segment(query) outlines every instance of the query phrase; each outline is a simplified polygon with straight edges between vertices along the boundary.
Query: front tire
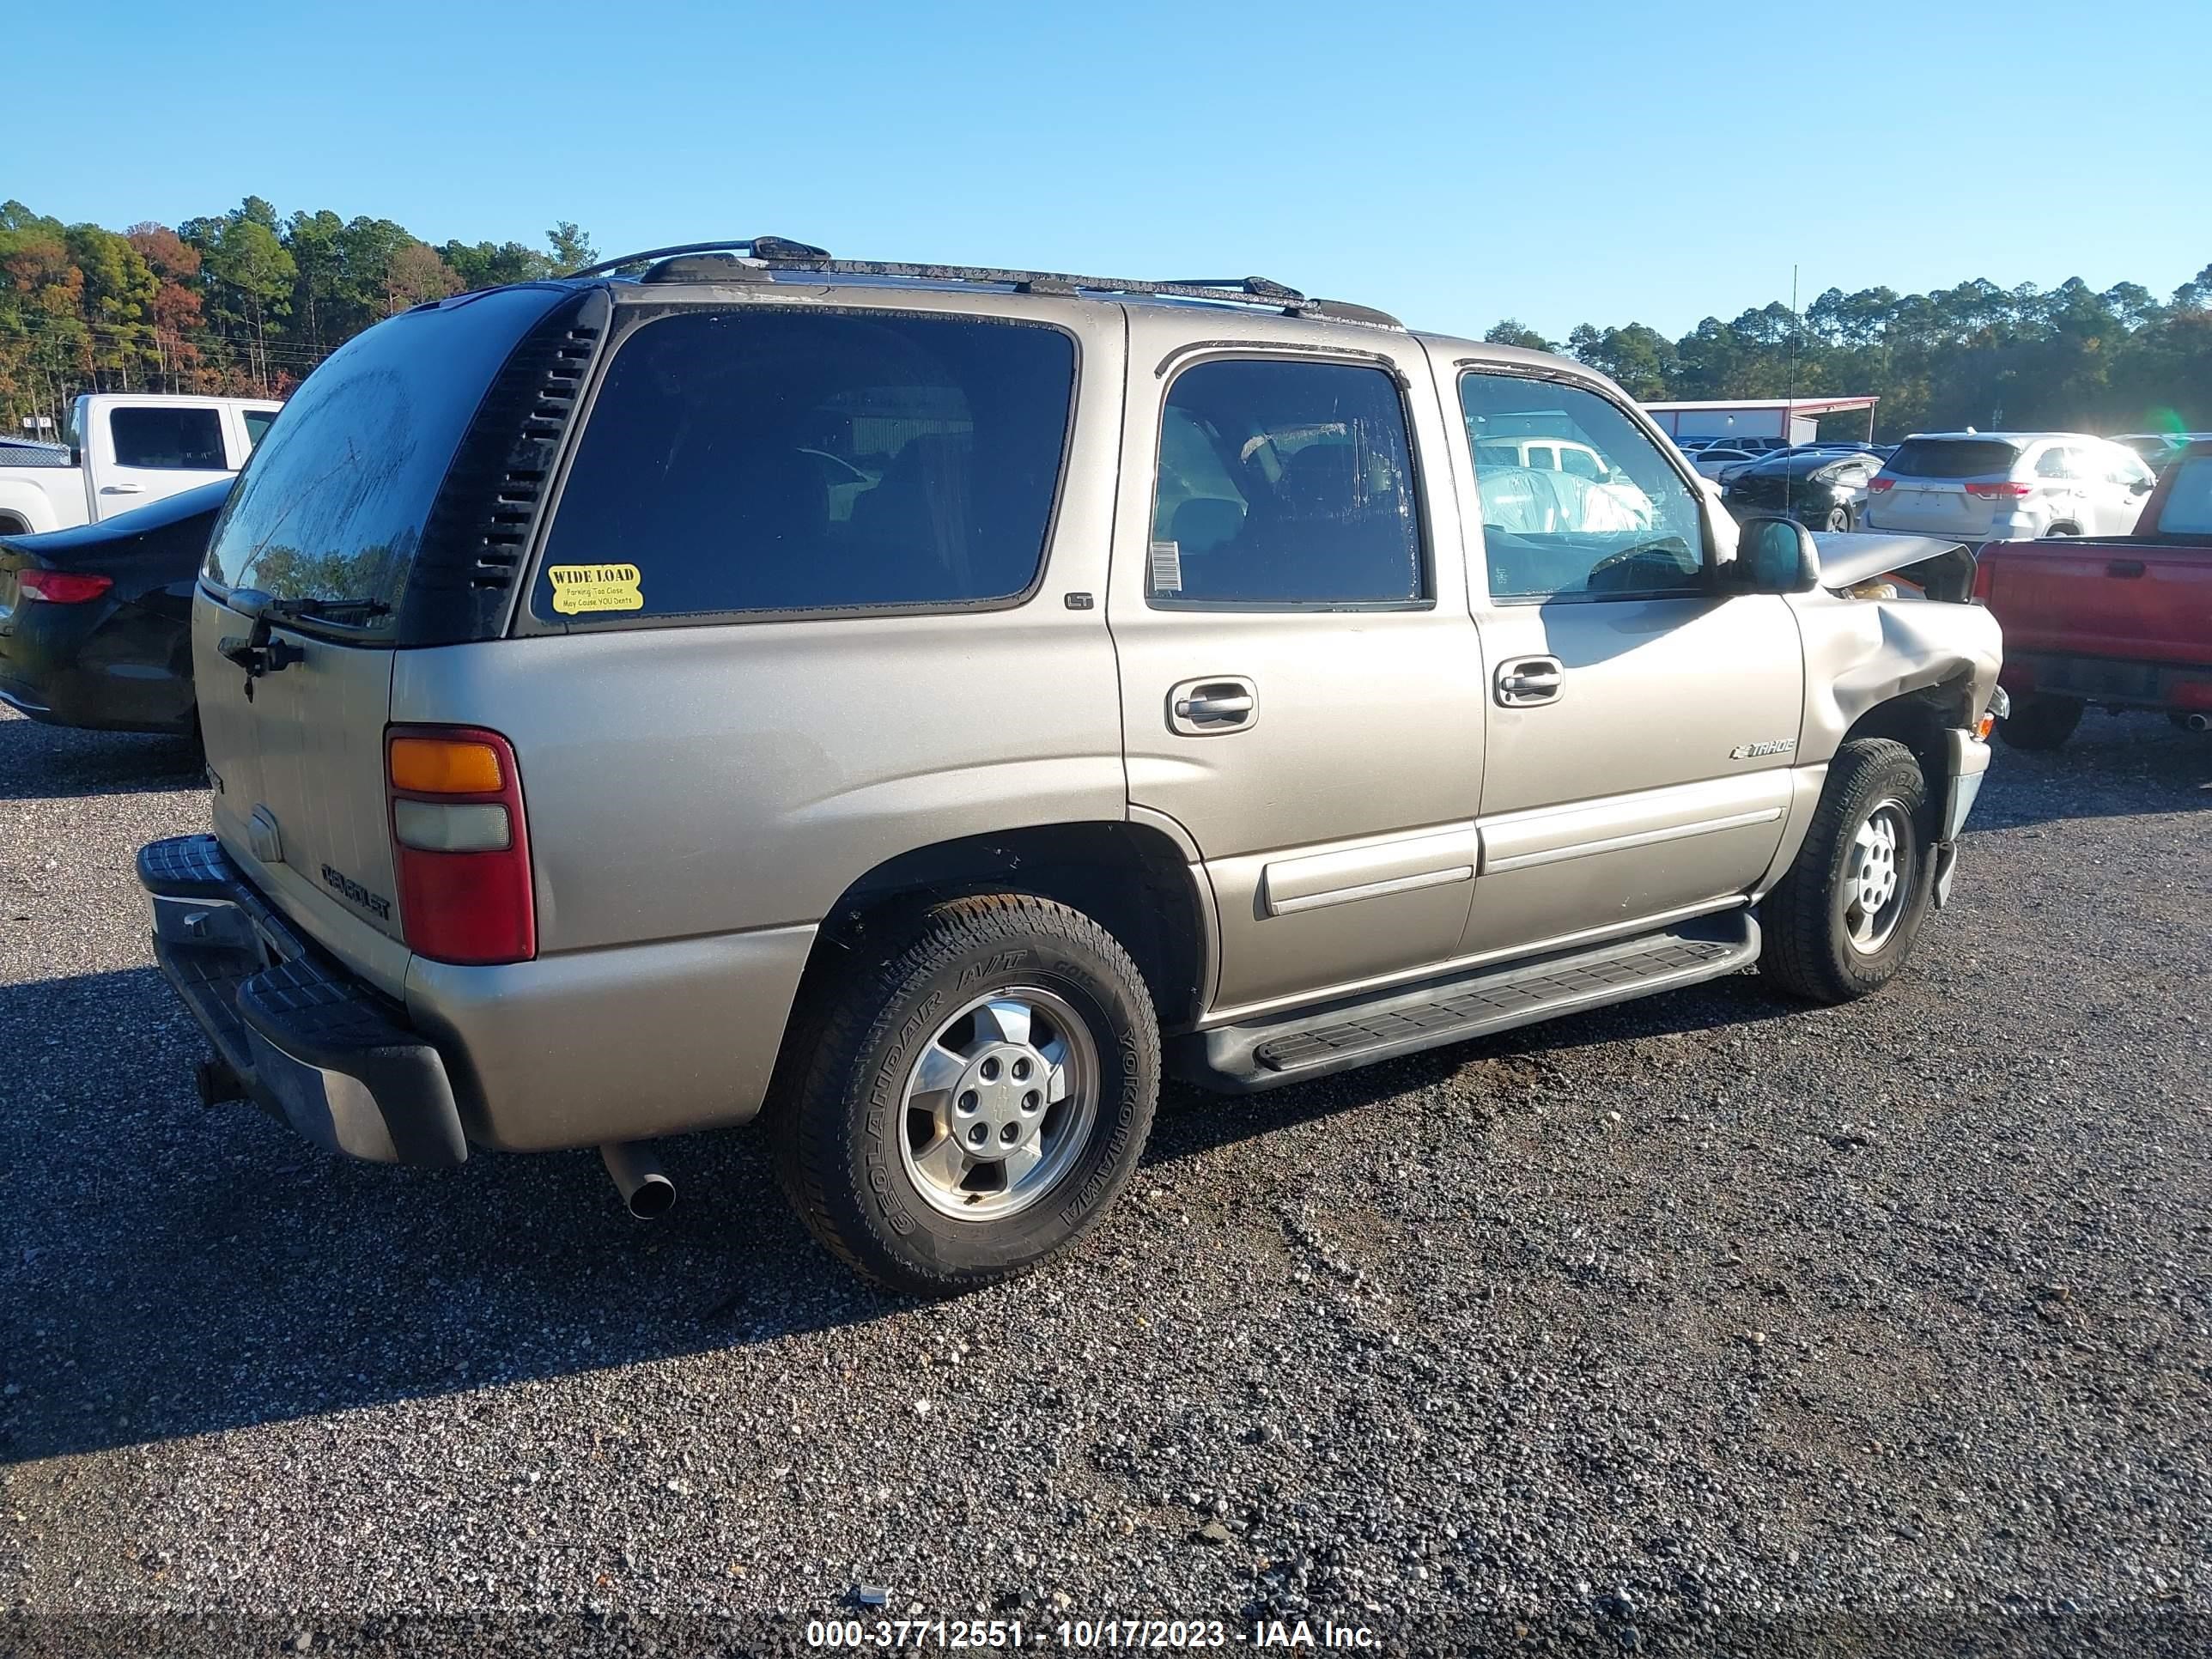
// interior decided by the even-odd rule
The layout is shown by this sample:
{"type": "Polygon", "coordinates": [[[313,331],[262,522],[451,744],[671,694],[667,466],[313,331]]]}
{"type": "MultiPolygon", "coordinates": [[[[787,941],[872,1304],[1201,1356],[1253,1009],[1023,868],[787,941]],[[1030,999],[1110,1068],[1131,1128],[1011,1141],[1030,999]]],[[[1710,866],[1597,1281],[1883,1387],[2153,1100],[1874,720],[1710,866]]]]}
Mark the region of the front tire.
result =
{"type": "Polygon", "coordinates": [[[1832,762],[1807,837],[1790,870],[1762,905],[1761,972],[1793,995],[1833,1005],[1865,996],[1887,984],[1907,958],[1930,905],[1936,872],[1929,839],[1926,781],[1912,752],[1894,740],[1869,738],[1846,743],[1832,762]]]}
{"type": "Polygon", "coordinates": [[[998,894],[940,903],[831,988],[792,1094],[772,1107],[779,1175],[796,1209],[821,1243],[862,1274],[892,1289],[927,1296],[952,1295],[1021,1274],[1064,1250],[1092,1229],[1129,1180],[1150,1127],[1159,1084],[1159,1038],[1143,977],[1115,938],[1082,913],[1035,896],[998,894]]]}
{"type": "Polygon", "coordinates": [[[1850,510],[1844,507],[1838,506],[1832,509],[1827,515],[1825,528],[1831,532],[1849,532],[1852,528],[1852,520],[1850,510]]]}
{"type": "Polygon", "coordinates": [[[2010,714],[1998,724],[1998,732],[2008,747],[2032,752],[2049,752],[2061,748],[2075,731],[2086,708],[2082,700],[2048,693],[2027,692],[2014,697],[2010,714]]]}

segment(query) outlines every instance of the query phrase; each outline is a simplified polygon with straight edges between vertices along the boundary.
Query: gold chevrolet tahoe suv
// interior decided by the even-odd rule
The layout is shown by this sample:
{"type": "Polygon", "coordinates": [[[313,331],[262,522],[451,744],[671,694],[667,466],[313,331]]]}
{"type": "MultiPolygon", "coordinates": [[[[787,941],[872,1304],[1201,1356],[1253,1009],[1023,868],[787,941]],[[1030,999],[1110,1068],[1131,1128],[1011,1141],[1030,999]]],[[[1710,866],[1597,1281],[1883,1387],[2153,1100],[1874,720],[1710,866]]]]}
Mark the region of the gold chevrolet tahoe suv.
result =
{"type": "Polygon", "coordinates": [[[636,1213],[673,1200],[652,1142],[762,1117],[792,1199],[829,1249],[876,1279],[921,1292],[954,1291],[1032,1267],[1094,1227],[1139,1158],[1164,1071],[1215,1089],[1255,1091],[1752,968],[1790,996],[1833,1002],[1880,988],[1949,890],[1958,836],[1985,770],[2001,645],[1962,547],[1911,537],[1814,537],[1783,518],[1731,522],[1666,438],[1614,385],[1572,361],[1433,333],[1261,280],[1154,282],[840,260],[806,245],[764,238],[653,251],[575,276],[446,299],[385,321],[335,353],[296,392],[245,471],[212,538],[192,624],[215,831],[143,849],[159,960],[210,1038],[203,1093],[256,1102],[334,1152],[435,1166],[497,1152],[598,1146],[636,1213]],[[1534,465],[1536,451],[1595,458],[1576,471],[1534,465]]]}

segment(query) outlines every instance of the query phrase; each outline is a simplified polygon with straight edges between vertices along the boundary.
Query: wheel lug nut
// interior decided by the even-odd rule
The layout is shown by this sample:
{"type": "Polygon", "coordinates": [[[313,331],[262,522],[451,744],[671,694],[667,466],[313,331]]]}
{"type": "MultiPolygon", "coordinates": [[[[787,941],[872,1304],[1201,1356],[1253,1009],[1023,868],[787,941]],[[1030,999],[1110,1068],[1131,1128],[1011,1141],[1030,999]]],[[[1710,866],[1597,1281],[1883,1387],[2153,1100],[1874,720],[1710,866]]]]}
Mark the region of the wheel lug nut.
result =
{"type": "Polygon", "coordinates": [[[1013,1143],[1019,1138],[1020,1131],[1018,1126],[1010,1122],[1000,1131],[1000,1137],[1003,1141],[1010,1145],[1013,1143]]]}
{"type": "Polygon", "coordinates": [[[1030,1075],[1031,1069],[1030,1062],[1026,1059],[1020,1059],[1014,1061],[1012,1070],[1013,1077],[1018,1080],[1025,1080],[1030,1075]]]}
{"type": "Polygon", "coordinates": [[[1041,1097],[1037,1091],[1030,1091],[1023,1096],[1021,1104],[1024,1112],[1033,1113],[1038,1109],[1041,1104],[1041,1097]]]}
{"type": "Polygon", "coordinates": [[[982,1146],[989,1137],[988,1126],[979,1123],[972,1127],[968,1135],[971,1145],[982,1146]]]}
{"type": "Polygon", "coordinates": [[[958,1099],[957,1109],[963,1115],[974,1113],[978,1108],[979,1102],[976,1093],[971,1090],[962,1093],[958,1099]]]}
{"type": "Polygon", "coordinates": [[[994,1058],[984,1060],[981,1068],[981,1074],[986,1081],[995,1079],[1000,1072],[1000,1062],[994,1058]]]}

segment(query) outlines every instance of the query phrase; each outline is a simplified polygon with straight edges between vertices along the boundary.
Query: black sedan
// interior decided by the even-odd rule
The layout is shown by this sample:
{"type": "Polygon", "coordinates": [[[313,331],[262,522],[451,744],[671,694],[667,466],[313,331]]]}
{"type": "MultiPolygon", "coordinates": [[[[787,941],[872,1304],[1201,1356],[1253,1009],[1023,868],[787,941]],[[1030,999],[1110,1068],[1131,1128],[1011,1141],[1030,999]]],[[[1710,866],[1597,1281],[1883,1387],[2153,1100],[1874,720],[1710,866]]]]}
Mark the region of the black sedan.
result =
{"type": "Polygon", "coordinates": [[[1732,512],[1785,514],[1816,531],[1848,531],[1858,527],[1865,510],[1869,482],[1881,468],[1881,458],[1869,452],[1799,452],[1774,454],[1734,475],[1724,488],[1723,502],[1732,512]]]}
{"type": "Polygon", "coordinates": [[[213,526],[232,485],[223,478],[94,525],[45,533],[0,537],[0,700],[33,718],[61,725],[119,731],[191,735],[198,727],[189,627],[194,587],[213,526]]]}

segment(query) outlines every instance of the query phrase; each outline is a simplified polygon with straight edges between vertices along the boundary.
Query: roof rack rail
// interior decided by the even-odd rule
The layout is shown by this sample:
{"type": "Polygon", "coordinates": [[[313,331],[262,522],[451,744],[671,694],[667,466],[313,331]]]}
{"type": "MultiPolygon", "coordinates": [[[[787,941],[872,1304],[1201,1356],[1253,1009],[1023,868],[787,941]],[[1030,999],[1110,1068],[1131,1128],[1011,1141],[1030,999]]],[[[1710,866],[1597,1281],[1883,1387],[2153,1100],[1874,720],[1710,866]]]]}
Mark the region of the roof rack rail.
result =
{"type": "Polygon", "coordinates": [[[653,248],[600,261],[565,274],[568,278],[578,278],[615,271],[630,265],[645,264],[684,255],[721,252],[734,252],[741,251],[765,263],[784,258],[828,259],[828,251],[804,243],[773,235],[745,239],[720,240],[653,248]]]}
{"type": "Polygon", "coordinates": [[[1371,307],[1310,296],[1283,283],[1259,276],[1158,280],[1099,277],[1008,268],[840,259],[811,245],[772,235],[681,245],[644,251],[600,262],[569,274],[577,278],[613,272],[635,265],[678,262],[702,253],[742,254],[750,264],[762,268],[837,275],[1008,285],[1017,292],[1050,295],[1131,295],[1263,305],[1285,313],[1402,329],[1396,317],[1371,307]]]}

